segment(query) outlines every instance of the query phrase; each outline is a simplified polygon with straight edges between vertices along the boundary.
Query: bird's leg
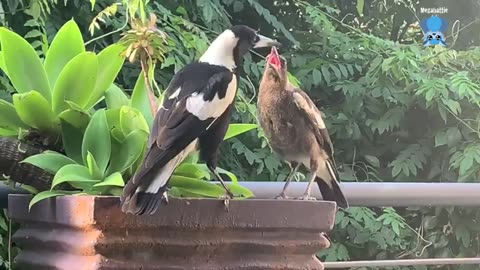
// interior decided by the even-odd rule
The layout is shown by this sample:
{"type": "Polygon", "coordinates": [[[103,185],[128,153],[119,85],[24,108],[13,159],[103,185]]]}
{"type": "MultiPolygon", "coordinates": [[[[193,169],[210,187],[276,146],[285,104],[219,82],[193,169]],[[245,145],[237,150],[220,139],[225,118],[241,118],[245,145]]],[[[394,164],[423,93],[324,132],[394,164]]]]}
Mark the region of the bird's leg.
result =
{"type": "Polygon", "coordinates": [[[316,174],[317,173],[313,172],[310,179],[308,184],[305,193],[300,197],[297,199],[304,200],[317,200],[313,197],[310,197],[311,189],[314,182],[315,182],[316,174]]]}
{"type": "Polygon", "coordinates": [[[227,211],[228,211],[229,207],[229,200],[233,198],[234,196],[234,195],[226,185],[223,179],[218,172],[215,167],[211,166],[212,165],[207,165],[207,166],[211,172],[217,179],[221,184],[225,190],[226,192],[227,193],[223,196],[224,200],[224,204],[227,211]]]}
{"type": "Polygon", "coordinates": [[[283,188],[281,193],[275,198],[277,199],[287,199],[288,197],[286,194],[286,190],[294,175],[298,169],[300,165],[300,163],[292,162],[290,163],[288,163],[288,164],[290,168],[290,172],[286,179],[286,182],[283,188]]]}

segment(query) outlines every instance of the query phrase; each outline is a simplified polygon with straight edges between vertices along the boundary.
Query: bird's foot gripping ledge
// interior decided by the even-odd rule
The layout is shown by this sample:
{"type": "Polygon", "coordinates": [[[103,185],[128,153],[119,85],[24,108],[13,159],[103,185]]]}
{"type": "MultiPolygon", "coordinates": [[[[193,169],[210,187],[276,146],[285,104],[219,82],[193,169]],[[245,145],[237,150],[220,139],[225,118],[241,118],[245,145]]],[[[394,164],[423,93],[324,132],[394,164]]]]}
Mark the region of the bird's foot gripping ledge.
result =
{"type": "Polygon", "coordinates": [[[315,197],[305,194],[297,198],[299,200],[312,201],[316,201],[317,199],[315,197]]]}

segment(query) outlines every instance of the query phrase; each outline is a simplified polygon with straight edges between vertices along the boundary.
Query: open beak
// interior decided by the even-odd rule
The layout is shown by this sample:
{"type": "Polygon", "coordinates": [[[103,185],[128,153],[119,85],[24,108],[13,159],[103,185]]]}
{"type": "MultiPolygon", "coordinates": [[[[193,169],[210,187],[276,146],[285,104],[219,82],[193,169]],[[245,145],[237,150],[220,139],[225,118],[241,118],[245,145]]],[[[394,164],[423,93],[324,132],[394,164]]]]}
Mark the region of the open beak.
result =
{"type": "Polygon", "coordinates": [[[282,44],[272,39],[259,34],[256,35],[259,37],[259,40],[255,43],[254,48],[270,47],[275,46],[280,47],[281,45],[282,44]]]}
{"type": "Polygon", "coordinates": [[[280,69],[281,65],[281,60],[277,50],[275,46],[272,46],[270,54],[266,57],[268,64],[272,65],[275,69],[280,69]]]}

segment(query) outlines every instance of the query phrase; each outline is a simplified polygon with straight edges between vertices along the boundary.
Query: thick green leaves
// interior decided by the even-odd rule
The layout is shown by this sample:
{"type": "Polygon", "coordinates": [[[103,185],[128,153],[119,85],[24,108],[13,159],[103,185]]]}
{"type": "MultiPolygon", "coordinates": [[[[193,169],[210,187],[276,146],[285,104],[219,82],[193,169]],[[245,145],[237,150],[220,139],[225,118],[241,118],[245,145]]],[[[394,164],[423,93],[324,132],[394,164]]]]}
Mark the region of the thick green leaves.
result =
{"type": "Polygon", "coordinates": [[[84,166],[76,164],[69,164],[59,169],[55,176],[53,180],[51,189],[53,190],[54,187],[62,183],[69,182],[75,183],[94,182],[99,182],[99,180],[93,179],[89,172],[88,168],[84,166]]]}
{"type": "Polygon", "coordinates": [[[42,153],[28,157],[20,162],[24,163],[28,163],[33,165],[53,174],[55,174],[64,166],[70,164],[75,164],[76,162],[68,157],[59,153],[52,151],[46,151],[42,153]]]}
{"type": "Polygon", "coordinates": [[[48,102],[51,100],[50,88],[46,73],[41,61],[37,54],[30,44],[27,41],[17,34],[1,26],[0,31],[0,38],[4,61],[5,66],[8,71],[9,78],[18,93],[25,93],[34,90],[38,91],[48,102]]]}
{"type": "Polygon", "coordinates": [[[89,173],[93,178],[98,179],[102,179],[103,177],[103,172],[101,172],[94,157],[93,156],[90,152],[87,152],[86,163],[89,173]]]}
{"type": "Polygon", "coordinates": [[[34,91],[29,92],[20,94],[13,94],[13,103],[17,113],[21,120],[26,124],[34,128],[45,131],[52,131],[57,129],[58,121],[52,111],[50,105],[46,99],[38,92],[34,91]]]}
{"type": "Polygon", "coordinates": [[[122,176],[119,172],[115,172],[107,177],[105,180],[95,184],[94,187],[107,186],[112,186],[123,187],[124,185],[124,181],[122,176]]]}
{"type": "Polygon", "coordinates": [[[175,187],[188,192],[189,193],[201,196],[217,198],[225,194],[225,190],[220,186],[210,183],[210,182],[193,178],[176,175],[172,175],[169,181],[168,185],[171,187],[175,187]]]}
{"type": "Polygon", "coordinates": [[[4,100],[0,100],[0,128],[4,129],[9,130],[15,131],[20,127],[26,128],[27,127],[22,121],[19,117],[16,111],[14,106],[10,103],[4,100]]]}
{"type": "Polygon", "coordinates": [[[84,130],[88,124],[90,119],[90,115],[83,111],[72,109],[67,109],[59,114],[60,119],[69,123],[76,128],[81,129],[79,130],[84,130]]]}
{"type": "Polygon", "coordinates": [[[82,153],[83,129],[77,128],[65,120],[61,120],[62,140],[65,151],[67,155],[81,165],[83,162],[82,153]]]}
{"type": "Polygon", "coordinates": [[[111,145],[110,132],[104,108],[94,113],[92,117],[90,122],[85,131],[82,146],[82,155],[85,165],[87,160],[87,153],[90,152],[96,160],[98,167],[102,173],[106,170],[108,163],[110,159],[111,151],[111,145]]]}
{"type": "Polygon", "coordinates": [[[129,100],[128,96],[123,92],[124,91],[114,84],[111,84],[110,86],[105,93],[105,101],[108,109],[115,109],[119,108],[123,106],[128,106],[130,101],[129,100]]]}
{"type": "Polygon", "coordinates": [[[5,62],[3,54],[5,53],[1,52],[0,53],[0,70],[1,68],[3,72],[8,76],[8,72],[6,68],[5,62]]]}
{"type": "Polygon", "coordinates": [[[70,20],[61,27],[52,42],[46,54],[44,66],[51,86],[54,86],[57,79],[62,70],[70,60],[79,54],[85,52],[82,35],[78,26],[73,20],[70,20]]]}
{"type": "Polygon", "coordinates": [[[52,191],[44,191],[37,194],[33,197],[29,204],[29,211],[32,207],[32,206],[41,201],[45,199],[46,199],[59,196],[67,195],[71,195],[77,193],[74,191],[60,191],[54,190],[52,191]]]}
{"type": "Polygon", "coordinates": [[[238,184],[234,183],[228,183],[227,186],[234,195],[235,196],[246,198],[254,197],[254,194],[248,189],[238,184]]]}
{"type": "Polygon", "coordinates": [[[52,100],[54,112],[59,113],[69,107],[65,101],[71,101],[83,108],[85,108],[94,89],[97,77],[98,63],[97,56],[91,52],[84,52],[74,57],[62,70],[59,75],[53,90],[53,100],[52,100]]]}
{"type": "Polygon", "coordinates": [[[153,116],[150,108],[148,96],[147,89],[145,86],[145,82],[143,72],[140,72],[140,74],[136,82],[131,98],[131,103],[130,105],[138,110],[142,113],[150,128],[151,128],[153,120],[153,116]]]}
{"type": "Polygon", "coordinates": [[[201,164],[197,164],[193,163],[184,162],[181,164],[175,169],[174,174],[180,176],[181,176],[198,179],[206,179],[210,177],[210,174],[208,169],[205,165],[201,164]]]}
{"type": "Polygon", "coordinates": [[[118,74],[124,62],[125,58],[121,56],[121,52],[125,49],[122,45],[114,44],[107,47],[101,51],[98,55],[98,63],[99,67],[96,82],[95,87],[92,93],[86,106],[86,108],[90,108],[99,102],[101,97],[103,96],[107,88],[111,86],[118,74]]]}
{"type": "Polygon", "coordinates": [[[139,129],[144,131],[148,133],[149,131],[149,127],[145,119],[141,113],[137,110],[134,108],[127,106],[123,106],[120,110],[120,127],[122,131],[125,135],[128,134],[133,131],[139,129]]]}
{"type": "Polygon", "coordinates": [[[106,173],[106,175],[118,172],[122,173],[134,164],[140,157],[143,151],[148,137],[148,133],[142,130],[135,130],[126,136],[124,140],[120,142],[115,139],[112,140],[112,153],[110,163],[106,173]]]}
{"type": "Polygon", "coordinates": [[[257,127],[257,125],[255,124],[230,124],[224,137],[224,140],[234,137],[253,129],[257,127]]]}

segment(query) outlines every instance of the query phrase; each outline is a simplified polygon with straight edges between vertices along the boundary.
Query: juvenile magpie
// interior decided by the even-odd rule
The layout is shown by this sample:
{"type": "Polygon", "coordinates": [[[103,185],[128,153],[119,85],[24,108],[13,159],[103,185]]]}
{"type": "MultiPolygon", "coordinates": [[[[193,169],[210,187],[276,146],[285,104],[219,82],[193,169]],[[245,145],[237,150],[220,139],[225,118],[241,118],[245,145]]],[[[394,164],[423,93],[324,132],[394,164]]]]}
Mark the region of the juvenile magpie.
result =
{"type": "Polygon", "coordinates": [[[338,183],[339,179],[333,156],[333,146],[320,112],[308,95],[300,89],[295,88],[288,80],[286,60],[278,54],[276,48],[272,47],[271,52],[268,56],[260,86],[258,100],[258,114],[259,122],[273,150],[290,165],[291,170],[279,198],[286,198],[285,190],[301,163],[312,173],[306,190],[301,199],[315,199],[310,197],[312,183],[316,180],[324,200],[335,201],[340,208],[348,208],[348,203],[343,194],[338,183]]]}
{"type": "Polygon", "coordinates": [[[250,49],[280,45],[280,43],[259,34],[255,30],[243,25],[237,25],[226,30],[215,39],[197,62],[190,63],[176,73],[165,91],[163,103],[156,113],[147,145],[147,150],[141,165],[132,178],[126,183],[121,197],[122,211],[139,215],[156,212],[163,196],[167,200],[166,190],[169,179],[177,166],[193,151],[199,151],[200,157],[226,190],[226,195],[229,199],[233,196],[216,170],[218,149],[223,139],[228,127],[239,80],[238,70],[241,66],[243,57],[250,49]]]}

